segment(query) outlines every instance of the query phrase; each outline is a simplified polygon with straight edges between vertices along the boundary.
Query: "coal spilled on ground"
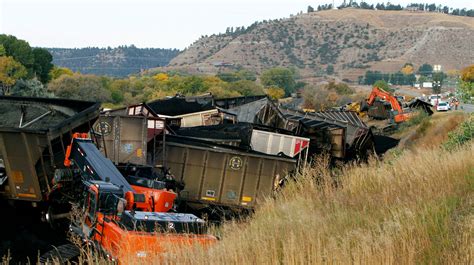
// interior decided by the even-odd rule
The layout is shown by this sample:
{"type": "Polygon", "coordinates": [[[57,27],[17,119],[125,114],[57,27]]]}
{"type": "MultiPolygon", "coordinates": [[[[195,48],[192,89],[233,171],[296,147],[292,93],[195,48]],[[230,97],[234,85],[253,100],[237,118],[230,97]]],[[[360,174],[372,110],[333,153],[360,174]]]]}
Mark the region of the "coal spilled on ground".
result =
{"type": "Polygon", "coordinates": [[[4,201],[0,201],[1,218],[0,227],[0,260],[10,252],[10,261],[12,264],[29,262],[35,264],[38,257],[38,253],[42,254],[52,248],[52,246],[58,246],[67,243],[65,231],[60,229],[52,229],[50,225],[41,221],[41,213],[39,209],[31,207],[31,203],[17,203],[13,206],[4,201]]]}

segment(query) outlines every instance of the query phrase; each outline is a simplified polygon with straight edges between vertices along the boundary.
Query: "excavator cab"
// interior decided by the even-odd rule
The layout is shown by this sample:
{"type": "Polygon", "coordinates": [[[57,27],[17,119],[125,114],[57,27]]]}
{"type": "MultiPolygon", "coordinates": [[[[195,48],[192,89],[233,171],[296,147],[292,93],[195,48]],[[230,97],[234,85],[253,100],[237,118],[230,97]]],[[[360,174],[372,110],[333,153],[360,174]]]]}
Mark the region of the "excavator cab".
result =
{"type": "Polygon", "coordinates": [[[114,218],[114,216],[120,216],[124,209],[126,202],[123,198],[124,194],[120,188],[110,183],[99,181],[85,181],[84,183],[87,188],[84,192],[84,200],[82,210],[82,215],[83,219],[79,220],[82,233],[86,238],[93,238],[95,226],[99,217],[107,216],[114,218]]]}
{"type": "Polygon", "coordinates": [[[118,260],[122,263],[127,264],[131,262],[136,263],[150,264],[159,260],[162,254],[174,250],[183,245],[200,244],[205,246],[213,243],[217,240],[213,235],[208,235],[205,221],[191,214],[156,212],[150,212],[127,210],[130,201],[124,199],[125,194],[121,188],[111,183],[100,181],[83,181],[86,186],[81,217],[72,222],[71,231],[81,237],[83,241],[94,246],[104,256],[113,261],[118,260]]]}

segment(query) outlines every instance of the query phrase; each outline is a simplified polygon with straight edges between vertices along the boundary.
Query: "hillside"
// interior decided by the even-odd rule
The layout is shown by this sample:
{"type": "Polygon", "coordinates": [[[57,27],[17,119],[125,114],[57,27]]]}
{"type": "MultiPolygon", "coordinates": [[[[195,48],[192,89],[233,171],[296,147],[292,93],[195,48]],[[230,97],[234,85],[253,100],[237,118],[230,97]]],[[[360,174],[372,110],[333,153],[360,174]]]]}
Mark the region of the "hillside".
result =
{"type": "Polygon", "coordinates": [[[294,66],[299,68],[302,78],[319,77],[326,73],[326,65],[333,65],[337,76],[355,81],[368,70],[397,71],[407,62],[415,63],[415,68],[424,63],[441,64],[444,70],[458,69],[473,62],[472,42],[474,44],[474,18],[455,16],[438,13],[399,11],[380,11],[348,8],[340,10],[328,10],[297,15],[289,18],[255,23],[247,28],[224,34],[210,36],[199,39],[173,59],[165,70],[177,69],[200,73],[215,73],[221,70],[243,67],[259,72],[263,69],[276,66],[294,66]]]}
{"type": "Polygon", "coordinates": [[[116,76],[126,76],[130,74],[137,73],[144,69],[167,65],[171,59],[175,57],[179,51],[175,49],[139,48],[133,46],[122,46],[115,48],[76,48],[72,49],[62,48],[46,48],[53,56],[53,63],[58,66],[65,67],[86,74],[90,74],[116,76]]]}

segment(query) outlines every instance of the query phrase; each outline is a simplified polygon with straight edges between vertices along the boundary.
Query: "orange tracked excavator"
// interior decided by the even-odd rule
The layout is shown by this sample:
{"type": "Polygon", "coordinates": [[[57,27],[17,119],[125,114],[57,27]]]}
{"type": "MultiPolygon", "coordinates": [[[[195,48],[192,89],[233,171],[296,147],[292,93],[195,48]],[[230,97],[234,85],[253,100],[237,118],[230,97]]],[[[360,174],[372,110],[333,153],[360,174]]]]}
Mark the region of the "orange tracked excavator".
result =
{"type": "Polygon", "coordinates": [[[404,122],[408,120],[413,116],[413,112],[404,111],[404,110],[401,105],[398,101],[396,97],[392,95],[388,92],[380,88],[376,87],[375,86],[372,90],[372,91],[367,100],[367,104],[371,107],[377,98],[378,98],[390,103],[392,109],[392,113],[393,119],[395,123],[400,123],[404,122]]]}

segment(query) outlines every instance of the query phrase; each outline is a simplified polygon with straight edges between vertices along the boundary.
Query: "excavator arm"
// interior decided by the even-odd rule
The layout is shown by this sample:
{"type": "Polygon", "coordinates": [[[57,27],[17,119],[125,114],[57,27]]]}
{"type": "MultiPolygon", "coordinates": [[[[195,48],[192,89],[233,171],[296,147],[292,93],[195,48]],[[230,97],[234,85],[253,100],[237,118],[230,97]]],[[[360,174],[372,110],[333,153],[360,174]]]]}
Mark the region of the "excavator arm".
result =
{"type": "Polygon", "coordinates": [[[105,157],[98,149],[86,133],[75,133],[70,145],[67,148],[64,164],[67,168],[73,166],[81,172],[81,177],[86,181],[94,180],[106,182],[113,184],[122,189],[127,200],[127,207],[150,212],[168,212],[172,207],[176,197],[176,193],[162,189],[155,189],[133,185],[131,185],[110,160],[105,157]]]}
{"type": "Polygon", "coordinates": [[[404,122],[408,119],[410,115],[408,113],[404,113],[403,109],[397,99],[392,95],[388,92],[380,88],[376,87],[374,87],[372,91],[367,100],[367,104],[370,106],[374,103],[375,99],[379,98],[384,100],[390,103],[391,104],[391,108],[395,111],[394,119],[396,123],[404,122]]]}
{"type": "Polygon", "coordinates": [[[376,98],[380,98],[386,101],[388,101],[391,105],[392,109],[398,111],[398,113],[402,113],[404,111],[403,110],[396,98],[388,92],[383,90],[383,89],[376,87],[374,87],[367,101],[367,102],[369,106],[373,104],[376,98]]]}

